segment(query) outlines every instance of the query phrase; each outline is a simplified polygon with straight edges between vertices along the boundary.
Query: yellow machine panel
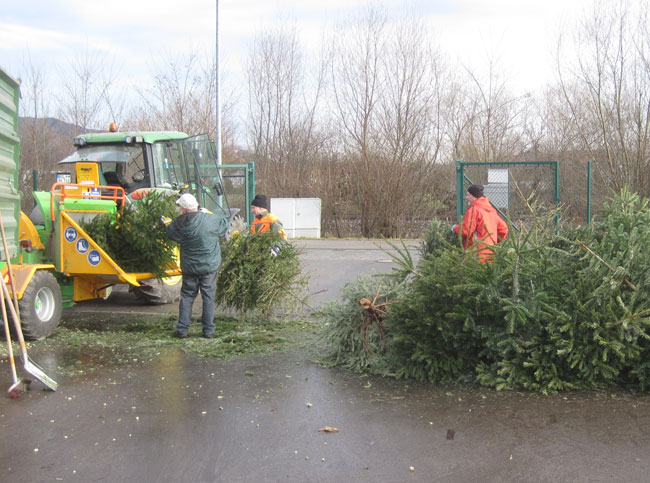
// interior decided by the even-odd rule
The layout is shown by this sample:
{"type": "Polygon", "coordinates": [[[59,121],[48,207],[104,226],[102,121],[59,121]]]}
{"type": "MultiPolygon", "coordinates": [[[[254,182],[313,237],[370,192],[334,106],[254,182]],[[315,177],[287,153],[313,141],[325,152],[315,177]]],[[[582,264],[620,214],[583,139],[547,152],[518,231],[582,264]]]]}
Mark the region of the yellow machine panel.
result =
{"type": "Polygon", "coordinates": [[[83,185],[100,185],[99,168],[98,163],[90,162],[77,162],[75,167],[76,169],[76,183],[83,185]]]}
{"type": "Polygon", "coordinates": [[[134,275],[125,273],[110,257],[72,218],[66,211],[60,211],[60,268],[66,275],[117,275],[119,279],[133,285],[140,285],[134,275]]]}
{"type": "MultiPolygon", "coordinates": [[[[16,288],[16,294],[18,299],[21,299],[26,288],[37,270],[44,269],[55,269],[54,265],[50,264],[28,264],[30,265],[16,264],[11,263],[14,276],[14,284],[16,288]]],[[[0,273],[1,273],[4,283],[6,283],[10,293],[11,291],[11,284],[9,280],[8,269],[6,263],[2,268],[0,273]]]]}

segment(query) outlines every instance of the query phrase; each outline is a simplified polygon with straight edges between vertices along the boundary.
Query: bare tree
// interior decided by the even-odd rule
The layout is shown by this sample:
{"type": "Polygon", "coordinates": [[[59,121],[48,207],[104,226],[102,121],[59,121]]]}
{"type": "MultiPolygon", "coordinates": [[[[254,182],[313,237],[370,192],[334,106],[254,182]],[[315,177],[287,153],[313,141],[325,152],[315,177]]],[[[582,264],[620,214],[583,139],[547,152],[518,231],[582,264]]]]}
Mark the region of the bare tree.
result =
{"type": "Polygon", "coordinates": [[[457,112],[462,118],[452,122],[456,127],[456,157],[465,161],[490,162],[511,160],[513,156],[525,150],[521,135],[521,98],[512,95],[512,90],[497,59],[491,55],[487,56],[487,67],[484,73],[466,67],[467,82],[461,87],[458,100],[461,107],[457,112]]]}
{"type": "Polygon", "coordinates": [[[247,66],[247,75],[249,91],[249,140],[259,176],[260,188],[268,194],[276,194],[284,196],[307,196],[313,179],[314,161],[326,137],[317,122],[316,114],[325,80],[323,62],[313,76],[309,76],[304,64],[303,53],[298,42],[295,29],[284,26],[279,31],[260,34],[254,42],[247,66]]]}
{"type": "Polygon", "coordinates": [[[206,132],[213,140],[216,132],[216,123],[214,111],[216,102],[216,72],[214,55],[208,55],[201,60],[197,53],[191,52],[186,55],[173,56],[169,54],[163,54],[163,60],[152,65],[153,85],[148,88],[138,88],[140,103],[132,110],[128,123],[135,128],[145,130],[173,130],[185,132],[192,135],[206,132]]]}
{"type": "Polygon", "coordinates": [[[123,96],[115,93],[116,87],[114,83],[117,76],[117,72],[108,56],[104,54],[92,52],[88,49],[71,59],[68,70],[61,70],[61,82],[63,86],[63,92],[57,97],[60,119],[70,123],[78,128],[78,132],[86,132],[91,129],[106,128],[111,121],[119,121],[115,115],[121,113],[123,96]]]}
{"type": "Polygon", "coordinates": [[[431,193],[444,132],[440,114],[444,95],[442,78],[445,68],[440,55],[430,45],[427,33],[422,24],[409,17],[394,25],[389,25],[386,16],[379,10],[372,8],[349,24],[334,38],[332,73],[332,85],[341,142],[345,155],[349,188],[361,219],[361,234],[365,236],[396,236],[405,232],[406,220],[423,215],[428,220],[437,196],[431,193]]]}
{"type": "Polygon", "coordinates": [[[607,185],[617,191],[628,186],[646,196],[650,193],[650,176],[648,172],[650,160],[650,68],[648,53],[649,44],[647,8],[643,2],[623,2],[619,3],[599,2],[583,19],[573,40],[575,55],[567,63],[566,38],[559,38],[558,70],[560,75],[560,85],[583,149],[595,163],[600,175],[607,185]]]}
{"type": "Polygon", "coordinates": [[[23,194],[22,203],[22,209],[29,213],[33,206],[33,200],[32,193],[34,188],[49,190],[55,178],[53,172],[56,168],[56,163],[70,152],[72,146],[70,137],[55,129],[49,114],[50,108],[50,97],[48,87],[46,82],[47,76],[43,68],[34,65],[28,52],[22,63],[21,101],[19,110],[20,118],[19,130],[21,139],[20,164],[20,190],[23,194]]]}

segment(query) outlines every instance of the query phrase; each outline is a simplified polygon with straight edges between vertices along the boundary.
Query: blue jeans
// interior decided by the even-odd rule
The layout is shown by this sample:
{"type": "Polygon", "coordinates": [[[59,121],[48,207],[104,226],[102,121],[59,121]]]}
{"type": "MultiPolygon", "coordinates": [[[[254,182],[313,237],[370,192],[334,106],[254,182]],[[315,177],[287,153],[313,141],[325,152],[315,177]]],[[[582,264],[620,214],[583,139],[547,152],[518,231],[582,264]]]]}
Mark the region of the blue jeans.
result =
{"type": "Polygon", "coordinates": [[[179,317],[177,325],[177,332],[183,334],[187,334],[191,320],[192,307],[200,289],[202,300],[202,325],[204,334],[213,334],[215,330],[214,317],[215,308],[214,303],[216,288],[216,282],[217,272],[199,275],[183,274],[182,279],[179,308],[179,317]]]}

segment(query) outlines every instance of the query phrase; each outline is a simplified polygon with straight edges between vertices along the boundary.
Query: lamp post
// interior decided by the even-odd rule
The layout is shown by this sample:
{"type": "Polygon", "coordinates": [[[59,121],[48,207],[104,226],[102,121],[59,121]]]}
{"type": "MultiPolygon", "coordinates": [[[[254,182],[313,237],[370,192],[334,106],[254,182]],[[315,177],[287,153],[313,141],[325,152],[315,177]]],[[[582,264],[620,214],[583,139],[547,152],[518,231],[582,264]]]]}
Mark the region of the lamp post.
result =
{"type": "Polygon", "coordinates": [[[217,166],[222,164],[221,126],[220,94],[219,63],[220,59],[219,50],[219,0],[216,0],[216,47],[215,70],[216,68],[215,76],[216,88],[215,92],[216,102],[216,123],[215,146],[217,162],[217,166]]]}

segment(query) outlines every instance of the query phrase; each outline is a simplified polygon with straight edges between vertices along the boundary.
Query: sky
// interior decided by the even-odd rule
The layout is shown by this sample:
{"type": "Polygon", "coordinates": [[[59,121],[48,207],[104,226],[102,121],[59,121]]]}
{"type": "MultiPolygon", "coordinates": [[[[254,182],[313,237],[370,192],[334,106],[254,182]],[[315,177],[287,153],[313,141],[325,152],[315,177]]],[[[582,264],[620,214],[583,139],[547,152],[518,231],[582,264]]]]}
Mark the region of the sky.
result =
{"type": "MultiPolygon", "coordinates": [[[[153,58],[161,55],[193,51],[213,51],[216,40],[217,1],[219,6],[220,69],[235,83],[240,82],[244,59],[256,34],[282,24],[294,24],[301,43],[308,49],[317,49],[325,32],[370,4],[368,0],[185,0],[181,2],[168,0],[113,0],[101,3],[96,0],[31,0],[7,2],[0,9],[0,65],[15,77],[20,77],[27,56],[33,65],[41,67],[53,80],[62,65],[72,57],[87,50],[99,51],[116,60],[122,82],[144,83],[153,58]]],[[[513,84],[522,91],[538,89],[553,78],[552,48],[558,27],[572,25],[585,9],[593,5],[595,0],[385,0],[379,4],[396,18],[408,9],[427,22],[444,52],[468,67],[479,66],[489,56],[496,58],[513,84]]]]}

